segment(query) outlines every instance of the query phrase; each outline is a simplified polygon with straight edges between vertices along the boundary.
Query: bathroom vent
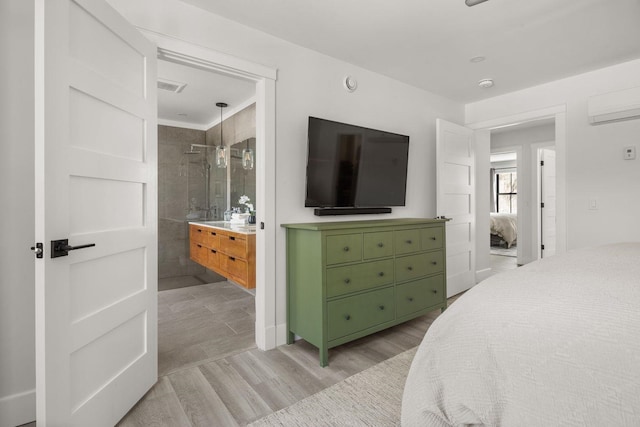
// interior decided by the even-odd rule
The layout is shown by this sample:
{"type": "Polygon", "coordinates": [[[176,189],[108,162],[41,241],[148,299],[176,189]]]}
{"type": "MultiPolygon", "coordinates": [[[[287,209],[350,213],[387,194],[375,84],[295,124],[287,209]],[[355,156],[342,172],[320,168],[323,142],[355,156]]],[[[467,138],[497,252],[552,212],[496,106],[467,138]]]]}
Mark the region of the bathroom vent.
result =
{"type": "Polygon", "coordinates": [[[158,78],[157,85],[158,89],[164,90],[176,93],[180,93],[187,85],[186,83],[182,83],[169,80],[160,78],[158,78]]]}

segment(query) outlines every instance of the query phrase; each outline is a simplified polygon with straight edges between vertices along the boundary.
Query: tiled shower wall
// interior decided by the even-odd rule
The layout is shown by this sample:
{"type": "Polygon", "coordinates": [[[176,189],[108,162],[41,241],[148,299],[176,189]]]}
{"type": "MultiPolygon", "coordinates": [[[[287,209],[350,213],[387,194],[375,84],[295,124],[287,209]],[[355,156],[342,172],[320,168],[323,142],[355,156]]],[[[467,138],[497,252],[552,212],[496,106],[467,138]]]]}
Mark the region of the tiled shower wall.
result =
{"type": "Polygon", "coordinates": [[[159,279],[171,277],[204,274],[206,269],[189,259],[188,223],[185,217],[189,211],[190,196],[204,201],[204,179],[196,169],[204,154],[198,155],[185,155],[191,144],[205,144],[205,131],[165,126],[158,126],[158,211],[159,217],[158,228],[158,262],[159,268],[158,275],[159,279]]]}

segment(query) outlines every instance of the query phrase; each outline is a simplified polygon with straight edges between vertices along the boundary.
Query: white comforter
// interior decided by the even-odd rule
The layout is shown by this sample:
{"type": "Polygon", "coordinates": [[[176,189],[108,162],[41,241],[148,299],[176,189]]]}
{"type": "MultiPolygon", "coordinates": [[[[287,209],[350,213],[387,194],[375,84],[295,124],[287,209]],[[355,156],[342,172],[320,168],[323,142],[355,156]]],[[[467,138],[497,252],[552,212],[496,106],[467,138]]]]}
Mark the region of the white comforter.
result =
{"type": "Polygon", "coordinates": [[[451,426],[474,425],[499,426],[595,426],[599,427],[640,426],[640,243],[626,243],[578,250],[539,261],[506,273],[491,277],[462,296],[433,323],[415,356],[405,387],[402,410],[402,426],[451,426]]]}
{"type": "Polygon", "coordinates": [[[501,237],[507,244],[508,249],[517,239],[517,214],[503,213],[492,213],[490,215],[490,232],[501,237]]]}

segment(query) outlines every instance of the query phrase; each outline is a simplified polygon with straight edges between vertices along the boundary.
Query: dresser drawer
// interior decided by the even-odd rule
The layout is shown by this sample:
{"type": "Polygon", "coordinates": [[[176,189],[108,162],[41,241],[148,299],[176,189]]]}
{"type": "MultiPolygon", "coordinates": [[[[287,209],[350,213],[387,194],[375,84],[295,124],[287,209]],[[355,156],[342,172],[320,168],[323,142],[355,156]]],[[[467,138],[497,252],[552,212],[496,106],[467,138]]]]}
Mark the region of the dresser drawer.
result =
{"type": "Polygon", "coordinates": [[[215,249],[207,248],[207,260],[206,267],[212,269],[219,269],[220,267],[220,258],[221,254],[215,249]]]}
{"type": "Polygon", "coordinates": [[[207,241],[207,232],[206,234],[207,229],[206,227],[198,226],[199,225],[189,224],[189,236],[190,242],[194,242],[206,245],[207,241]]]}
{"type": "Polygon", "coordinates": [[[363,257],[365,260],[392,256],[394,254],[393,245],[393,232],[390,231],[386,232],[379,232],[363,233],[363,257]]]}
{"type": "Polygon", "coordinates": [[[393,283],[394,263],[392,259],[379,261],[370,262],[354,265],[329,268],[326,273],[327,297],[331,297],[376,287],[386,284],[393,283]]]}
{"type": "Polygon", "coordinates": [[[425,250],[438,249],[443,247],[443,233],[441,227],[429,227],[421,230],[422,245],[422,249],[425,250]]]}
{"type": "Polygon", "coordinates": [[[247,263],[245,260],[237,258],[223,254],[219,254],[220,266],[221,270],[225,271],[229,276],[233,280],[237,281],[242,284],[246,285],[248,278],[248,274],[247,263]]]}
{"type": "Polygon", "coordinates": [[[443,271],[444,263],[443,254],[440,250],[435,252],[425,253],[396,258],[395,263],[395,275],[396,281],[400,282],[410,280],[443,271]]]}
{"type": "Polygon", "coordinates": [[[208,253],[207,255],[208,249],[200,243],[194,242],[190,242],[190,258],[194,261],[198,263],[203,264],[207,262],[208,253]]]}
{"type": "Polygon", "coordinates": [[[399,230],[394,232],[395,251],[396,255],[406,254],[421,251],[421,238],[420,229],[411,229],[409,230],[399,230]]]}
{"type": "Polygon", "coordinates": [[[365,329],[390,321],[394,319],[394,309],[393,305],[394,297],[394,292],[393,287],[383,289],[328,302],[327,304],[328,326],[328,339],[329,341],[352,334],[365,329]]]}
{"type": "Polygon", "coordinates": [[[206,228],[205,230],[206,238],[205,242],[204,242],[209,248],[218,249],[220,245],[219,240],[220,236],[218,230],[213,228],[206,228]]]}
{"type": "Polygon", "coordinates": [[[396,316],[399,318],[443,302],[445,300],[444,283],[444,275],[439,275],[421,279],[396,286],[396,316]]]}
{"type": "Polygon", "coordinates": [[[329,265],[356,261],[360,261],[362,258],[362,236],[360,233],[354,234],[334,235],[326,237],[326,264],[329,265]]]}
{"type": "Polygon", "coordinates": [[[240,258],[245,259],[247,255],[247,240],[245,235],[232,233],[219,233],[219,250],[225,254],[236,258],[240,258]]]}

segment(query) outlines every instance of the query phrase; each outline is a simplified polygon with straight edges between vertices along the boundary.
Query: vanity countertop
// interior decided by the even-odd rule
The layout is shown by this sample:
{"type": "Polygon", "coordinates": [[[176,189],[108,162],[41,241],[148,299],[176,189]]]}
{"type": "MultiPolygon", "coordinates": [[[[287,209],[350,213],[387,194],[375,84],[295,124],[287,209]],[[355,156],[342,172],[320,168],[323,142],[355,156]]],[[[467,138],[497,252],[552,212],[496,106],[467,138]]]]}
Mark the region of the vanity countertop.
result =
{"type": "Polygon", "coordinates": [[[245,234],[256,234],[256,225],[252,224],[238,224],[232,223],[228,221],[190,221],[189,224],[191,224],[221,229],[235,232],[245,234]]]}

